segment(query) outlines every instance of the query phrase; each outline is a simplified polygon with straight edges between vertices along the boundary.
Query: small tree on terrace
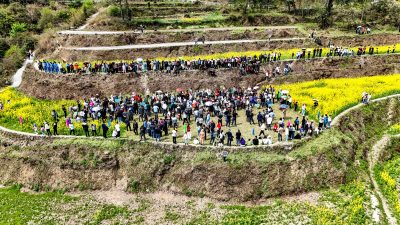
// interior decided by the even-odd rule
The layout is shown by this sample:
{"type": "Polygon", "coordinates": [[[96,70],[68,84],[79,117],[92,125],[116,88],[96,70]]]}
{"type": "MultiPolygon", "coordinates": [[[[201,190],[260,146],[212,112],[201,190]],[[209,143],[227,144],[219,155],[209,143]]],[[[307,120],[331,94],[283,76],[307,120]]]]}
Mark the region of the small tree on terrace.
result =
{"type": "Polygon", "coordinates": [[[321,22],[320,27],[323,29],[325,29],[331,26],[332,24],[332,14],[333,4],[333,0],[327,0],[326,2],[325,9],[322,14],[321,17],[321,22]]]}

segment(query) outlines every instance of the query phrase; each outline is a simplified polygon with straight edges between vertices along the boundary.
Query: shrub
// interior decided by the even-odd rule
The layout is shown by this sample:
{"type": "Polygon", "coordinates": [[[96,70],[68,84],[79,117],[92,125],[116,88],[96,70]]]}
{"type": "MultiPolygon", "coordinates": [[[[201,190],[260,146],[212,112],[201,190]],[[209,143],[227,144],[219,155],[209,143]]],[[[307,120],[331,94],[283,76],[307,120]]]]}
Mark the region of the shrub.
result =
{"type": "Polygon", "coordinates": [[[12,25],[14,21],[12,17],[8,14],[7,10],[3,9],[0,9],[0,26],[1,28],[0,33],[3,37],[4,36],[8,35],[12,25]]]}
{"type": "Polygon", "coordinates": [[[38,22],[38,28],[42,30],[52,27],[54,22],[54,16],[53,12],[48,8],[46,7],[41,10],[41,16],[38,22]]]}
{"type": "Polygon", "coordinates": [[[91,0],[84,0],[82,8],[83,12],[85,16],[86,17],[87,17],[92,14],[93,14],[95,10],[93,1],[91,0]]]}
{"type": "Polygon", "coordinates": [[[83,23],[84,22],[86,18],[84,13],[82,9],[77,9],[79,10],[73,10],[72,17],[71,15],[71,20],[70,22],[72,27],[76,27],[83,23]]]}
{"type": "Polygon", "coordinates": [[[71,15],[70,11],[66,10],[61,10],[57,12],[56,15],[57,20],[62,21],[60,22],[64,21],[67,21],[71,16],[71,15]]]}
{"type": "Polygon", "coordinates": [[[5,57],[7,58],[11,58],[12,56],[15,60],[16,61],[20,61],[22,62],[24,58],[24,54],[22,49],[18,46],[16,45],[11,46],[5,53],[5,57]]]}
{"type": "Polygon", "coordinates": [[[128,185],[128,190],[133,193],[136,193],[140,191],[140,182],[136,180],[131,180],[128,185]]]}
{"type": "Polygon", "coordinates": [[[69,7],[74,8],[78,8],[82,6],[82,1],[80,0],[73,0],[75,1],[71,1],[68,5],[69,7]]]}
{"type": "Polygon", "coordinates": [[[4,38],[1,38],[0,41],[0,58],[3,58],[6,52],[9,48],[10,47],[7,42],[4,38]]]}
{"type": "Polygon", "coordinates": [[[110,6],[108,10],[108,14],[111,16],[116,17],[120,16],[121,12],[120,8],[118,6],[114,5],[113,5],[111,6],[110,6]]]}
{"type": "Polygon", "coordinates": [[[10,35],[11,37],[15,37],[19,34],[24,32],[27,31],[27,25],[25,23],[21,23],[18,22],[14,23],[13,23],[11,27],[10,35]]]}

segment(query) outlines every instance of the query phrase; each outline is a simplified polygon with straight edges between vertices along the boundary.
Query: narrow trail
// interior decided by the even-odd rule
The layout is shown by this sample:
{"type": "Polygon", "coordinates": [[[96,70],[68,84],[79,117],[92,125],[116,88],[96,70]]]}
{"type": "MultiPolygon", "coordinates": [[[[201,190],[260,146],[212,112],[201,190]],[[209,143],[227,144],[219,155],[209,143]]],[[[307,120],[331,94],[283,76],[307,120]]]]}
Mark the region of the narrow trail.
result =
{"type": "Polygon", "coordinates": [[[105,8],[100,8],[97,12],[88,18],[85,24],[81,26],[76,29],[78,31],[86,29],[91,22],[95,20],[98,15],[105,10],[107,9],[105,8]]]}
{"type": "Polygon", "coordinates": [[[206,41],[205,43],[199,42],[197,43],[193,41],[187,42],[177,42],[167,43],[145,44],[130,45],[110,46],[104,46],[84,47],[61,47],[62,49],[80,51],[109,51],[116,50],[139,49],[151,49],[155,48],[176,47],[188,46],[203,45],[229,44],[253,43],[266,42],[290,41],[295,40],[307,40],[307,38],[279,38],[275,39],[267,40],[269,39],[241,40],[235,40],[213,41],[206,41]]]}
{"type": "MultiPolygon", "coordinates": [[[[144,33],[154,33],[158,32],[165,33],[188,32],[214,31],[221,31],[244,30],[264,30],[269,29],[273,30],[284,29],[299,29],[295,26],[249,26],[247,27],[231,27],[209,28],[200,28],[182,29],[178,29],[152,30],[144,30],[144,33]]],[[[91,20],[83,26],[75,30],[65,30],[57,32],[60,35],[113,35],[136,34],[141,34],[142,32],[137,30],[131,31],[133,30],[121,31],[98,31],[84,30],[87,26],[91,20]]]]}
{"type": "MultiPolygon", "coordinates": [[[[360,103],[342,112],[335,117],[332,121],[331,126],[336,126],[339,121],[342,117],[346,115],[352,111],[361,107],[365,105],[364,103],[360,103]]],[[[392,98],[399,97],[400,97],[400,94],[396,94],[392,95],[376,99],[371,100],[370,103],[377,102],[392,98]]]]}
{"type": "Polygon", "coordinates": [[[25,60],[21,68],[19,68],[13,76],[12,79],[12,87],[16,88],[20,86],[22,82],[22,78],[26,68],[28,64],[34,63],[33,62],[33,57],[25,60]]]}
{"type": "MultiPolygon", "coordinates": [[[[397,220],[393,215],[385,197],[381,192],[379,187],[375,179],[374,166],[379,162],[382,153],[389,142],[392,136],[388,135],[384,135],[371,149],[368,156],[369,169],[369,173],[375,192],[381,200],[384,212],[388,221],[389,225],[397,225],[397,220]]],[[[388,120],[388,126],[392,126],[393,115],[393,111],[396,106],[395,98],[392,98],[389,103],[389,109],[387,114],[388,120]]],[[[373,217],[376,222],[380,221],[378,211],[380,210],[376,207],[380,204],[374,203],[371,196],[371,200],[373,207],[374,211],[373,213],[373,217]]],[[[399,136],[400,138],[400,135],[396,135],[399,136]]]]}
{"type": "MultiPolygon", "coordinates": [[[[386,135],[382,137],[382,139],[377,142],[372,148],[368,158],[370,178],[372,182],[374,189],[375,192],[381,200],[383,208],[385,214],[389,224],[392,225],[397,225],[397,221],[395,217],[394,217],[388,204],[386,199],[381,192],[379,187],[375,179],[375,175],[373,169],[379,160],[381,154],[385,149],[386,146],[390,140],[390,136],[386,135]]],[[[396,136],[400,137],[400,134],[396,136]]]]}

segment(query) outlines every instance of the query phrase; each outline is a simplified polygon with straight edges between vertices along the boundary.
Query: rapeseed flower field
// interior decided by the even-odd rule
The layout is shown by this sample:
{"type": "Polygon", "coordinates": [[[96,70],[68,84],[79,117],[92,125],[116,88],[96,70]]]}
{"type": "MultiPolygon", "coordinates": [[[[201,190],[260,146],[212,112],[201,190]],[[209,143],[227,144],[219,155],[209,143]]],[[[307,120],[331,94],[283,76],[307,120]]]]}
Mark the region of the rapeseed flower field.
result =
{"type": "Polygon", "coordinates": [[[361,102],[363,92],[366,92],[372,95],[372,98],[376,98],[393,94],[400,93],[400,74],[393,75],[386,75],[369,77],[330,79],[323,79],[314,81],[289,84],[277,87],[282,90],[288,90],[293,100],[293,103],[297,101],[300,109],[302,104],[306,104],[307,110],[307,115],[312,118],[317,118],[318,112],[322,115],[326,114],[335,116],[346,109],[361,102]],[[318,106],[314,108],[314,99],[318,100],[318,106]]]}
{"type": "MultiPolygon", "coordinates": [[[[40,127],[44,125],[44,122],[48,122],[53,132],[53,125],[54,119],[52,116],[52,110],[55,110],[58,114],[59,121],[58,124],[58,133],[61,135],[65,135],[69,134],[69,129],[66,125],[66,119],[62,110],[62,106],[64,105],[68,113],[67,117],[70,117],[69,108],[77,105],[77,101],[67,100],[43,100],[30,97],[20,92],[13,88],[5,88],[0,93],[0,101],[4,105],[4,109],[0,111],[0,125],[13,130],[22,131],[32,133],[34,132],[33,127],[35,123],[38,127],[38,131],[40,134],[40,127]]],[[[74,123],[76,135],[84,135],[83,129],[80,122],[72,118],[72,122],[74,123]]],[[[98,120],[92,121],[91,119],[88,124],[94,123],[96,125],[98,134],[101,135],[100,131],[102,122],[98,120]]],[[[116,122],[114,121],[110,123],[111,126],[108,132],[110,134],[116,122]]],[[[123,137],[125,129],[122,129],[125,125],[121,123],[121,134],[123,137]]],[[[107,125],[108,121],[106,121],[107,125]]]]}

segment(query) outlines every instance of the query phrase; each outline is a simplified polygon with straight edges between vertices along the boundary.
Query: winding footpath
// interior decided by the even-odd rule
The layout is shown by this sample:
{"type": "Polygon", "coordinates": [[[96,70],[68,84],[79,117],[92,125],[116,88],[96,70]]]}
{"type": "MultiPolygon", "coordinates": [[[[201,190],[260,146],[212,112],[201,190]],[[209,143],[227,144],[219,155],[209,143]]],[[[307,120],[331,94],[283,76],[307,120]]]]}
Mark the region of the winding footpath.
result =
{"type": "MultiPolygon", "coordinates": [[[[358,109],[364,106],[366,104],[362,103],[360,103],[342,112],[335,117],[332,121],[331,126],[336,126],[341,119],[342,118],[348,114],[352,112],[351,111],[358,109]]],[[[370,100],[369,104],[372,103],[382,101],[393,98],[400,97],[400,94],[396,94],[392,95],[376,99],[370,100]]]]}
{"type": "Polygon", "coordinates": [[[374,189],[374,190],[378,196],[381,200],[384,212],[386,216],[387,220],[390,225],[397,225],[397,221],[392,212],[385,197],[380,190],[379,186],[376,181],[375,178],[374,169],[373,169],[378,162],[382,152],[386,149],[385,148],[389,142],[391,137],[400,137],[400,133],[399,135],[393,136],[386,135],[373,146],[370,153],[368,158],[369,168],[370,178],[372,182],[374,189]]]}
{"type": "Polygon", "coordinates": [[[29,59],[27,59],[25,60],[21,68],[17,70],[15,74],[13,75],[12,80],[12,87],[16,88],[20,86],[22,82],[22,78],[25,70],[28,64],[32,64],[33,62],[33,57],[29,59]]]}
{"type": "MultiPolygon", "coordinates": [[[[179,29],[175,29],[153,30],[144,30],[143,34],[144,33],[162,33],[195,32],[218,31],[222,31],[245,30],[264,30],[295,29],[299,28],[295,26],[250,26],[248,27],[231,27],[209,28],[201,28],[179,29]]],[[[130,31],[132,30],[122,31],[104,31],[84,30],[88,25],[88,23],[87,23],[76,30],[65,30],[57,32],[60,35],[87,35],[85,36],[94,35],[115,35],[136,34],[142,34],[142,32],[138,30],[130,31]]]]}
{"type": "Polygon", "coordinates": [[[83,30],[87,28],[91,22],[95,20],[99,14],[106,10],[106,8],[100,8],[96,13],[92,15],[87,19],[86,23],[76,29],[76,31],[78,31],[83,30]]]}
{"type": "Polygon", "coordinates": [[[246,40],[235,40],[213,41],[206,41],[205,43],[192,41],[188,42],[175,42],[167,43],[145,44],[128,45],[112,46],[105,46],[83,47],[61,47],[61,49],[80,51],[109,51],[116,50],[139,49],[151,49],[155,48],[178,47],[190,46],[201,45],[207,45],[228,44],[232,44],[253,43],[274,42],[285,41],[306,40],[309,38],[278,38],[276,39],[262,39],[256,40],[258,39],[246,40]]]}

